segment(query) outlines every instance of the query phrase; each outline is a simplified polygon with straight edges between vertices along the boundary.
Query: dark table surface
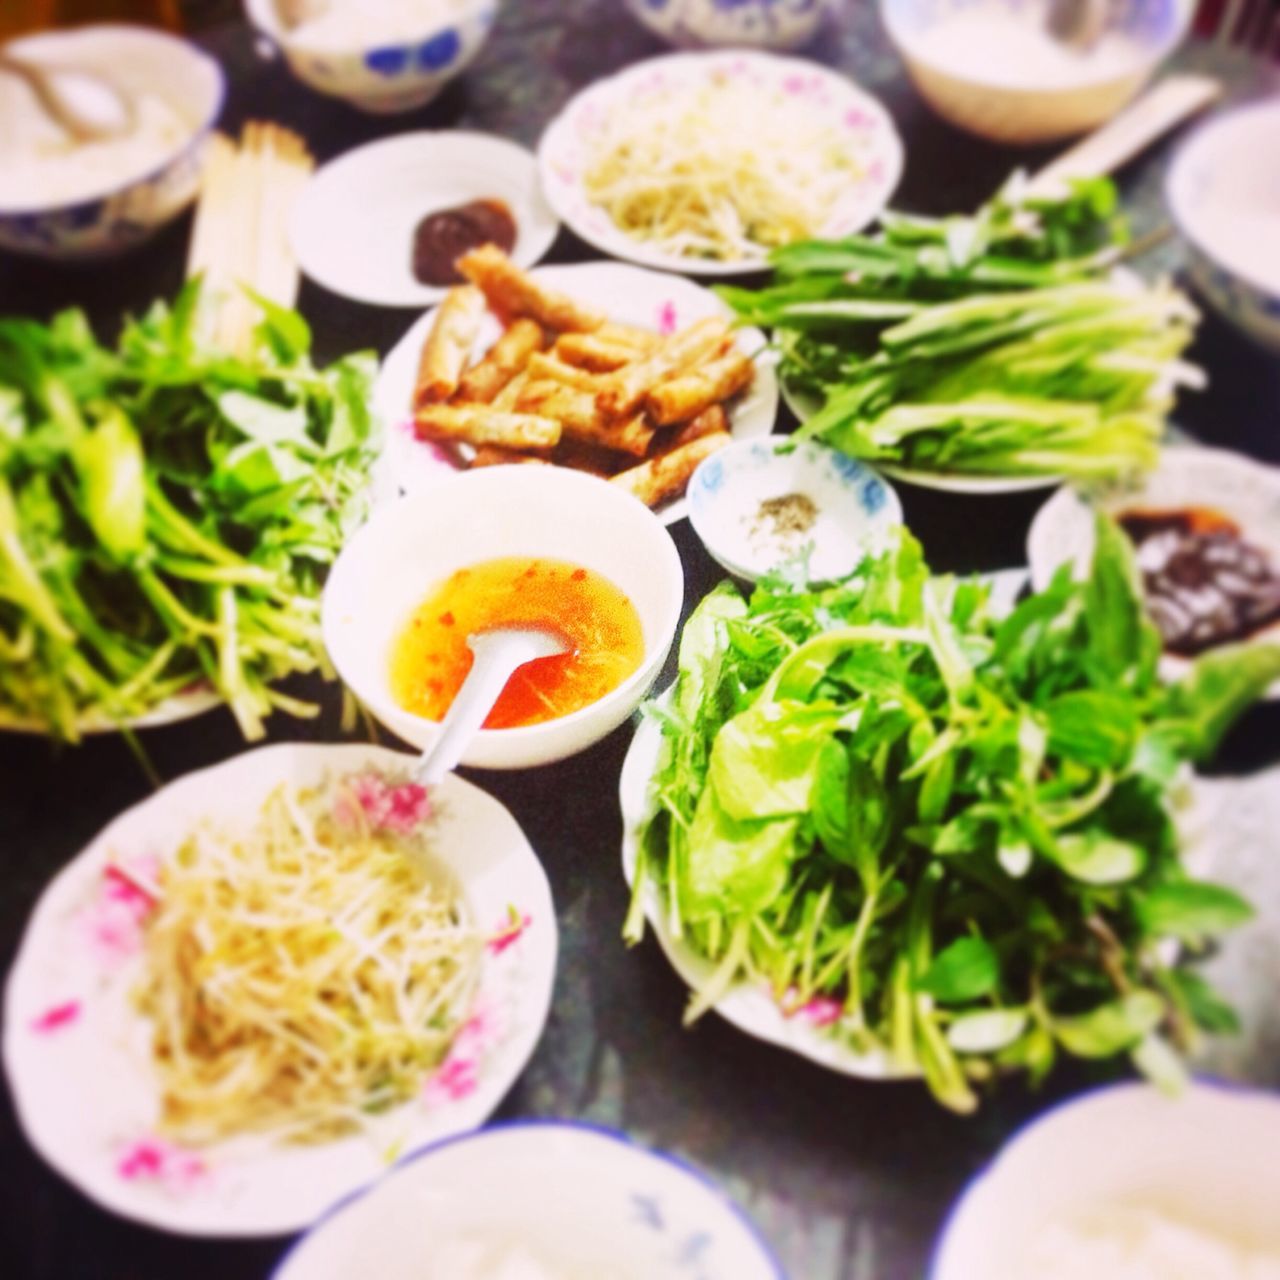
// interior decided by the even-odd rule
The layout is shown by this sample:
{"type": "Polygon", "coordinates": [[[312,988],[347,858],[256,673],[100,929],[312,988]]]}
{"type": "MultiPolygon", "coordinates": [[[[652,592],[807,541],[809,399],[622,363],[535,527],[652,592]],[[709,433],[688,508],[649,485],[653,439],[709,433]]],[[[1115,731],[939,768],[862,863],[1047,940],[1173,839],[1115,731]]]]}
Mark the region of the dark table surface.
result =
{"type": "MultiPolygon", "coordinates": [[[[692,1032],[680,1029],[685,990],[652,942],[627,952],[618,936],[628,896],[619,869],[618,773],[632,733],[626,726],[578,758],[532,773],[468,773],[512,810],[545,864],[557,903],[562,948],[551,1016],[537,1051],[496,1117],[551,1116],[580,1118],[624,1129],[643,1144],[674,1151],[716,1179],[749,1210],[794,1280],[908,1280],[921,1275],[948,1205],[966,1182],[1024,1119],[1092,1082],[1081,1070],[1063,1072],[1036,1095],[1011,1080],[970,1120],[943,1112],[917,1084],[869,1084],[835,1076],[707,1017],[692,1032]]],[[[611,0],[508,0],[492,39],[471,69],[428,108],[397,118],[364,117],[293,82],[282,63],[262,58],[249,31],[236,23],[201,37],[227,69],[231,89],[223,125],[234,130],[247,118],[273,118],[302,132],[321,161],[378,136],[419,128],[477,127],[533,144],[546,121],[585,83],[662,49],[611,0]]],[[[267,1276],[287,1242],[208,1242],[169,1237],[99,1211],[37,1160],[20,1134],[6,1094],[0,1105],[0,1253],[6,1275],[32,1280],[167,1280],[267,1276]]],[[[148,784],[123,741],[109,735],[68,750],[18,736],[0,740],[0,962],[7,969],[26,919],[46,881],[113,815],[148,794],[148,784]]],[[[961,134],[932,116],[908,84],[869,4],[858,1],[805,52],[851,74],[889,105],[907,144],[908,162],[896,206],[917,212],[962,212],[990,194],[1014,165],[1038,166],[1052,150],[1011,151],[961,134]]],[[[0,313],[47,315],[64,305],[83,305],[102,331],[179,284],[190,220],[182,219],[128,259],[106,266],[60,268],[0,257],[0,313]]],[[[1211,374],[1210,388],[1178,405],[1178,424],[1200,439],[1280,463],[1280,361],[1253,347],[1210,313],[1191,353],[1211,374]]],[[[977,571],[1021,564],[1027,526],[1043,494],[970,499],[903,487],[905,515],[938,570],[977,571]]],[[[413,319],[412,312],[361,306],[304,282],[299,306],[313,326],[321,360],[361,346],[388,350],[413,319]]],[[[221,712],[143,735],[149,756],[167,779],[216,762],[245,747],[228,715],[221,712]]],[[[1251,713],[1226,746],[1219,769],[1251,769],[1275,757],[1280,718],[1268,707],[1251,713]]],[[[1164,146],[1131,165],[1121,178],[1139,231],[1160,224],[1164,146]]],[[[1222,49],[1191,48],[1178,62],[1222,75],[1236,97],[1276,88],[1260,65],[1222,49]]],[[[686,610],[722,576],[684,522],[672,529],[686,569],[686,610]]],[[[340,739],[338,690],[315,687],[325,710],[316,721],[274,720],[271,740],[340,739]]],[[[1280,1086],[1273,1023],[1224,1068],[1280,1086]]],[[[594,255],[563,231],[550,259],[569,262],[594,255]]],[[[1255,966],[1243,975],[1261,1009],[1275,1003],[1255,966]]],[[[1142,267],[1177,271],[1181,252],[1172,243],[1142,267]]]]}

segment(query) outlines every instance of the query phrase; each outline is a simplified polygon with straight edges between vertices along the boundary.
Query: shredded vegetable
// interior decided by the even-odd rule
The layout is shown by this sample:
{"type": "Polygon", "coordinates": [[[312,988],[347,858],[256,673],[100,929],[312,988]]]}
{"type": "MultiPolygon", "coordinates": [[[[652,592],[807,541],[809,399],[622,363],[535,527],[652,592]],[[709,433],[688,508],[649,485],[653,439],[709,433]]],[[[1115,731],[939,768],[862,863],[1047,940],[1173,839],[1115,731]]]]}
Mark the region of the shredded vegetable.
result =
{"type": "Polygon", "coordinates": [[[282,787],[271,794],[252,830],[242,833],[196,828],[164,866],[145,938],[145,974],[136,999],[153,1024],[152,1053],[162,1086],[162,1131],[176,1140],[199,1145],[250,1132],[296,1141],[321,1141],[361,1129],[372,1116],[410,1099],[445,1056],[472,1000],[484,944],[447,872],[430,859],[421,821],[426,809],[425,791],[413,784],[389,784],[378,774],[345,778],[331,787],[299,792],[282,787]]]}

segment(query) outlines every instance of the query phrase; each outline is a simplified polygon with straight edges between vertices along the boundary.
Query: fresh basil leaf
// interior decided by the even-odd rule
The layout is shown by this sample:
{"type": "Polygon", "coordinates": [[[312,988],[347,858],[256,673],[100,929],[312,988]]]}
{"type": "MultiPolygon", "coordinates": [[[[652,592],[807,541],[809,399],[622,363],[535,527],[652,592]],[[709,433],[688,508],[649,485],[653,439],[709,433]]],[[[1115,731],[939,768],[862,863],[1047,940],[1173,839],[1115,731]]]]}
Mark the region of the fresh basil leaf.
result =
{"type": "Polygon", "coordinates": [[[1280,678],[1280,645],[1241,644],[1222,647],[1197,659],[1190,672],[1169,690],[1166,714],[1193,759],[1203,761],[1211,757],[1228,731],[1243,712],[1280,678]]]}
{"type": "Polygon", "coordinates": [[[1184,968],[1170,971],[1164,976],[1196,1025],[1211,1034],[1224,1035],[1238,1034],[1241,1029],[1240,1019],[1234,1010],[1199,973],[1184,968]]]}
{"type": "Polygon", "coordinates": [[[1060,1044],[1075,1056],[1087,1058],[1105,1058],[1132,1048],[1157,1027],[1164,1016],[1165,1004],[1157,994],[1147,991],[1136,991],[1119,999],[1102,1005],[1088,1013],[1076,1016],[1054,1018],[1052,1031],[1060,1044]]]}
{"type": "Polygon", "coordinates": [[[868,891],[879,882],[878,861],[889,834],[891,817],[887,794],[883,784],[869,765],[855,754],[838,738],[830,738],[819,753],[811,807],[816,832],[827,852],[837,861],[854,868],[868,891]]]}
{"type": "Polygon", "coordinates": [[[100,542],[116,560],[124,561],[141,553],[146,544],[145,460],[141,441],[134,427],[119,409],[112,407],[96,426],[77,440],[73,453],[83,495],[84,513],[100,542]]]}
{"type": "Polygon", "coordinates": [[[964,937],[952,943],[935,957],[924,974],[915,981],[916,988],[947,1004],[967,1002],[991,994],[997,986],[1000,978],[999,962],[995,950],[984,940],[977,937],[964,937]]]}
{"type": "Polygon", "coordinates": [[[1167,1040],[1155,1032],[1149,1032],[1130,1053],[1131,1059],[1141,1074],[1162,1092],[1170,1096],[1178,1096],[1188,1084],[1189,1073],[1186,1066],[1167,1040]]]}
{"type": "Polygon", "coordinates": [[[1146,854],[1140,846],[1096,830],[1057,836],[1054,842],[1054,857],[1059,866],[1075,879],[1091,885],[1106,885],[1124,883],[1140,876],[1146,865],[1146,854]]]}
{"type": "Polygon", "coordinates": [[[288,444],[306,456],[317,453],[318,447],[308,434],[308,417],[306,407],[302,404],[285,407],[259,396],[237,390],[229,390],[217,395],[217,406],[224,418],[251,440],[268,445],[288,444]]]}
{"type": "Polygon", "coordinates": [[[1221,885],[1189,880],[1158,885],[1147,891],[1136,903],[1137,914],[1145,931],[1153,937],[1171,937],[1188,942],[1195,942],[1238,928],[1253,919],[1255,912],[1251,905],[1233,891],[1221,885]]]}
{"type": "Polygon", "coordinates": [[[1087,661],[1095,676],[1109,683],[1132,682],[1159,651],[1159,637],[1144,611],[1140,581],[1131,543],[1120,527],[1103,513],[1096,516],[1094,554],[1084,590],[1084,605],[1089,637],[1087,661]]]}
{"type": "Polygon", "coordinates": [[[1086,765],[1101,769],[1119,769],[1127,764],[1133,752],[1139,721],[1138,710],[1132,699],[1126,695],[1095,690],[1076,690],[1058,695],[1046,707],[1050,750],[1086,765]]]}
{"type": "Polygon", "coordinates": [[[1028,1023],[1028,1015],[1024,1009],[996,1009],[964,1014],[950,1023],[947,1030],[947,1038],[952,1047],[960,1053],[994,1053],[1006,1048],[1022,1035],[1028,1023]]]}

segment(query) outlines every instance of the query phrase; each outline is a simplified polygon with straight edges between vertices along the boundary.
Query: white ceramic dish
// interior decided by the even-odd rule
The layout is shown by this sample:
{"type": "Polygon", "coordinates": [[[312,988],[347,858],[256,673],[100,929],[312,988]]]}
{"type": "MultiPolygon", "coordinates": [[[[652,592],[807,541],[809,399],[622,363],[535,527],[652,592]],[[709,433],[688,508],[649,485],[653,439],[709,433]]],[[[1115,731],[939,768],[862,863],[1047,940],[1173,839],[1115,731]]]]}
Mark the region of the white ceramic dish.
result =
{"type": "Polygon", "coordinates": [[[487,952],[472,1019],[421,1102],[411,1102],[382,1116],[375,1141],[364,1134],[321,1145],[289,1147],[247,1137],[192,1151],[161,1141],[155,1131],[158,1101],[149,1062],[149,1026],[128,999],[138,974],[137,915],[103,874],[109,863],[164,857],[196,822],[212,819],[220,825],[251,824],[266,796],[282,781],[314,786],[324,778],[370,767],[404,767],[411,759],[377,746],[283,744],[244,753],[219,765],[185,776],[119,816],[52,881],[36,906],[8,981],[5,1004],[4,1064],[20,1123],[38,1154],[89,1197],[119,1215],[173,1232],[209,1236],[275,1235],[299,1230],[336,1201],[383,1172],[395,1155],[479,1126],[519,1076],[540,1035],[550,1001],[557,947],[554,909],[543,869],[516,823],[496,800],[454,776],[440,786],[433,827],[437,855],[456,875],[473,916],[501,933],[513,906],[526,924],[508,945],[487,952]]]}
{"type": "Polygon", "coordinates": [[[530,267],[546,253],[556,236],[559,224],[542,196],[534,156],[514,142],[483,133],[444,131],[402,134],[362,146],[325,165],[307,183],[294,208],[290,228],[291,245],[304,273],[327,289],[356,301],[387,306],[424,306],[442,300],[447,288],[420,284],[412,270],[413,237],[418,221],[432,212],[483,199],[499,199],[510,209],[518,232],[511,258],[522,267],[530,267]]]}
{"type": "Polygon", "coordinates": [[[272,1280],[344,1280],[356,1274],[376,1274],[384,1280],[455,1280],[459,1266],[474,1274],[456,1251],[452,1268],[445,1251],[460,1246],[471,1262],[491,1250],[505,1254],[504,1276],[589,1276],[607,1280],[784,1280],[779,1263],[739,1208],[702,1175],[669,1156],[648,1151],[615,1132],[579,1123],[539,1121],[506,1124],[435,1146],[404,1162],[364,1195],[337,1208],[288,1254],[272,1280]]]}
{"type": "Polygon", "coordinates": [[[597,477],[561,468],[504,466],[463,473],[425,495],[411,495],[380,507],[344,548],[330,574],[323,598],[322,626],[326,647],[341,678],[379,721],[404,740],[424,749],[439,735],[438,723],[401,709],[390,691],[390,661],[393,643],[430,591],[457,569],[502,556],[544,557],[573,563],[604,575],[628,597],[640,618],[645,653],[638,669],[611,693],[574,713],[530,727],[479,731],[464,755],[462,763],[483,768],[523,768],[549,763],[578,752],[611,732],[628,717],[655,681],[671,645],[683,602],[683,572],[676,547],[660,521],[631,494],[597,477]]]}
{"type": "Polygon", "coordinates": [[[1276,184],[1274,165],[1259,163],[1259,158],[1280,155],[1280,102],[1274,98],[1223,114],[1199,129],[1178,151],[1167,173],[1165,191],[1167,206],[1190,251],[1189,273],[1201,291],[1230,321],[1255,340],[1280,353],[1280,186],[1276,184]],[[1260,265],[1260,253],[1269,256],[1269,265],[1260,265]]]}
{"type": "MultiPolygon", "coordinates": [[[[732,314],[713,293],[687,280],[619,263],[596,262],[569,266],[540,267],[532,273],[542,283],[608,313],[611,320],[669,333],[708,316],[732,314]]],[[[374,391],[374,407],[384,426],[383,454],[378,463],[376,481],[379,493],[419,493],[457,474],[455,465],[440,449],[415,437],[411,406],[419,356],[434,319],[433,310],[420,317],[384,360],[374,391]]],[[[778,384],[772,364],[767,357],[756,361],[756,374],[751,388],[730,407],[730,430],[736,439],[768,435],[777,416],[778,384]]],[[[472,358],[478,359],[502,333],[497,317],[485,317],[472,358]]],[[[758,329],[747,328],[736,331],[737,344],[747,355],[758,355],[767,344],[758,329]]],[[[680,496],[656,510],[665,523],[671,524],[688,514],[685,499],[680,496]]]]}
{"type": "MultiPolygon", "coordinates": [[[[955,473],[937,473],[906,468],[881,461],[874,464],[876,470],[891,479],[917,487],[958,494],[993,495],[1032,491],[1059,486],[1062,482],[1062,476],[995,476],[955,473]]],[[[795,390],[780,378],[781,397],[801,424],[817,413],[822,404],[812,394],[795,390]]]]}
{"type": "Polygon", "coordinates": [[[70,30],[41,33],[10,42],[6,47],[14,56],[96,72],[125,91],[145,92],[161,98],[186,125],[186,135],[163,162],[151,170],[68,203],[26,208],[7,206],[0,194],[0,248],[27,255],[55,259],[89,258],[113,255],[138,245],[179,214],[196,197],[206,142],[222,109],[226,83],[218,63],[189,42],[162,32],[127,25],[93,25],[70,30]]]}
{"type": "Polygon", "coordinates": [[[1050,0],[883,0],[879,0],[882,22],[918,91],[945,120],[984,137],[1010,144],[1032,144],[1065,138],[1101,126],[1133,98],[1185,35],[1195,6],[1192,0],[1168,0],[1162,3],[1127,0],[1112,6],[1103,31],[1121,32],[1130,49],[1125,56],[1097,60],[1066,79],[1047,78],[1034,62],[1011,58],[985,41],[969,53],[940,56],[932,37],[941,23],[963,12],[970,17],[977,11],[1010,23],[1044,28],[1050,0]]]}
{"type": "Polygon", "coordinates": [[[1200,1082],[1173,1098],[1144,1083],[1102,1088],[1061,1104],[1020,1131],[960,1199],[945,1227],[929,1272],[930,1280],[1025,1280],[1037,1270],[1024,1261],[1036,1237],[1056,1225],[1129,1203],[1153,1208],[1185,1227],[1255,1242],[1280,1255],[1280,1222],[1275,1211],[1275,1153],[1280,1143],[1280,1096],[1200,1082]]]}
{"type": "MultiPolygon", "coordinates": [[[[1280,566],[1280,468],[1270,467],[1229,451],[1184,445],[1166,448],[1156,469],[1139,481],[1098,490],[1093,500],[1106,511],[1117,512],[1137,506],[1159,510],[1201,506],[1219,510],[1238,523],[1244,537],[1267,553],[1272,563],[1280,566]]],[[[1060,564],[1071,561],[1078,576],[1087,572],[1093,549],[1093,505],[1072,487],[1063,487],[1044,504],[1030,525],[1027,546],[1033,589],[1043,590],[1060,564]]],[[[1162,675],[1176,681],[1190,668],[1189,660],[1167,653],[1161,660],[1162,675]]],[[[1275,624],[1252,636],[1250,643],[1280,643],[1280,624],[1275,624]]],[[[1279,683],[1268,690],[1268,699],[1280,698],[1279,683]]]]}
{"type": "Polygon", "coordinates": [[[751,582],[803,554],[809,579],[827,582],[847,575],[867,553],[876,550],[890,530],[903,522],[897,495],[872,468],[826,445],[814,441],[795,442],[784,436],[734,443],[703,461],[691,478],[688,491],[690,521],[711,556],[729,572],[751,582]],[[781,541],[759,517],[762,502],[792,494],[804,495],[817,510],[811,528],[781,541]]]}
{"type": "Polygon", "coordinates": [[[794,49],[813,39],[824,20],[838,7],[840,0],[733,0],[730,4],[723,0],[626,0],[627,7],[640,22],[657,35],[680,47],[745,46],[776,49],[794,49]]]}
{"type": "Polygon", "coordinates": [[[379,115],[408,111],[428,103],[475,59],[494,25],[502,0],[460,0],[452,14],[441,16],[436,5],[426,9],[421,31],[411,40],[380,40],[374,35],[340,48],[318,42],[302,28],[288,29],[282,21],[277,0],[243,0],[249,21],[281,50],[293,75],[313,90],[345,100],[358,109],[379,115]]]}
{"type": "Polygon", "coordinates": [[[646,98],[702,85],[715,76],[742,80],[758,95],[806,102],[819,123],[840,130],[851,153],[861,161],[865,175],[818,234],[831,239],[859,231],[876,219],[898,185],[904,161],[904,148],[885,107],[850,80],[813,62],[742,50],[733,52],[671,55],[645,61],[592,85],[574,97],[546,129],[538,146],[538,159],[546,196],[563,222],[585,241],[610,256],[689,275],[725,276],[763,270],[767,265],[764,254],[729,262],[680,256],[651,247],[621,231],[605,211],[590,202],[582,181],[601,122],[616,112],[643,112],[646,98]]]}

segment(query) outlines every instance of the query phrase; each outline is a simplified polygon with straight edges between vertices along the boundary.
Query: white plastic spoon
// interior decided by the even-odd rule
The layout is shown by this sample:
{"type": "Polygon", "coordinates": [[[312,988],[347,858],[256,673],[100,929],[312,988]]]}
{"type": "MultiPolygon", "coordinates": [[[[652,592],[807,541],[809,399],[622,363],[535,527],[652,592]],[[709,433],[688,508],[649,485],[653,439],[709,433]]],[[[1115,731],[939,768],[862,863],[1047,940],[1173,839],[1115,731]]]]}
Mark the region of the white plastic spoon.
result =
{"type": "Polygon", "coordinates": [[[47,115],[78,143],[90,142],[125,135],[135,127],[135,114],[132,101],[100,76],[74,68],[39,64],[20,59],[0,49],[0,70],[21,78],[30,88],[47,115]]]}
{"type": "Polygon", "coordinates": [[[504,627],[470,634],[466,641],[474,656],[473,664],[441,724],[441,732],[432,746],[425,751],[415,770],[415,781],[427,787],[433,786],[456,767],[472,738],[481,727],[513,673],[527,662],[568,652],[569,647],[562,637],[548,630],[523,627],[504,627]]]}

